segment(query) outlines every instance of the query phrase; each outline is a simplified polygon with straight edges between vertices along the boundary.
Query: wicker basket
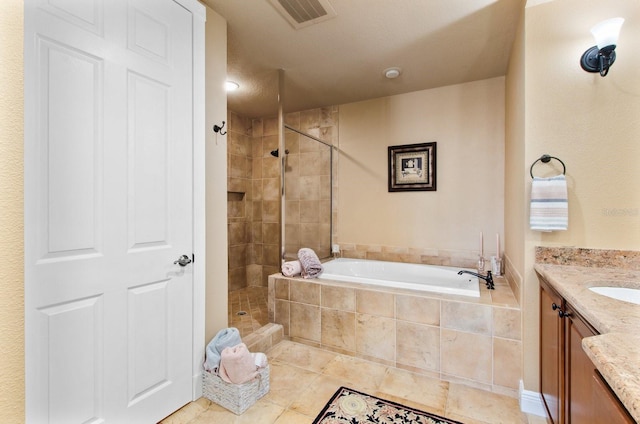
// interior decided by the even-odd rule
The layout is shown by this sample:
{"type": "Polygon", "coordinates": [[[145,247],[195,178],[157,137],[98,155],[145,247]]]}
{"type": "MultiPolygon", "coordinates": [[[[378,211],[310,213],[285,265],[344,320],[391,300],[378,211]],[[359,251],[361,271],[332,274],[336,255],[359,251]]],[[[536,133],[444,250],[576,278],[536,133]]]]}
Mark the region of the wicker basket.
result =
{"type": "Polygon", "coordinates": [[[204,371],[203,376],[203,396],[238,415],[243,413],[259,399],[269,392],[269,367],[268,365],[260,369],[257,378],[248,382],[241,384],[236,384],[228,383],[223,380],[216,374],[204,371]]]}

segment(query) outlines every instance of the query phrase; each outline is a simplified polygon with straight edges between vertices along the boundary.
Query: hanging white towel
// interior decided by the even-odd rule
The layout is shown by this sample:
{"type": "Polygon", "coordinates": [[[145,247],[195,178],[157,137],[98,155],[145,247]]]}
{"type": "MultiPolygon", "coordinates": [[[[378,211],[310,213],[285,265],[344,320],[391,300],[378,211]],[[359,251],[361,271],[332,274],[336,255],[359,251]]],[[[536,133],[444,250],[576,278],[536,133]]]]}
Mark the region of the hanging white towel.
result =
{"type": "Polygon", "coordinates": [[[568,229],[568,201],[566,179],[564,175],[554,176],[556,177],[544,178],[533,177],[531,190],[530,215],[530,229],[537,231],[559,231],[568,229]]]}

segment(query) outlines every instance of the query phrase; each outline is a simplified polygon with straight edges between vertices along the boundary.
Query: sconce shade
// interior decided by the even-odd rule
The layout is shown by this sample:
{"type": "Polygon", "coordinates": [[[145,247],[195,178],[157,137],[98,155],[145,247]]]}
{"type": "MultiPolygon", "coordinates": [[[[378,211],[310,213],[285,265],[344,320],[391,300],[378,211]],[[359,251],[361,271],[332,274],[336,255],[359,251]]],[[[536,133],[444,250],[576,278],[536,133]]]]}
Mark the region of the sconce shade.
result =
{"type": "Polygon", "coordinates": [[[606,20],[599,23],[592,28],[591,32],[595,38],[596,44],[599,50],[611,45],[615,46],[617,43],[621,27],[624,22],[623,18],[618,17],[606,20]]]}
{"type": "Polygon", "coordinates": [[[590,48],[582,55],[580,63],[583,70],[590,72],[598,72],[603,77],[607,75],[611,66],[615,62],[616,56],[615,51],[621,27],[624,21],[624,18],[613,18],[601,22],[593,27],[591,31],[596,41],[597,45],[590,48]]]}

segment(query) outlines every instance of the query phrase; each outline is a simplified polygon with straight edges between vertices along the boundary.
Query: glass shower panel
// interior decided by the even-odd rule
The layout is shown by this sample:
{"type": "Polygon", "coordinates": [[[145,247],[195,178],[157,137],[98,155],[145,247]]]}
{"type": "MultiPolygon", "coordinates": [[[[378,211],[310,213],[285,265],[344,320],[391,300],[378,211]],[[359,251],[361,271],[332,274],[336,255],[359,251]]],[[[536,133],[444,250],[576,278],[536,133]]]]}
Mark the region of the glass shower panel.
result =
{"type": "Polygon", "coordinates": [[[283,240],[284,260],[297,259],[297,253],[300,248],[305,247],[313,249],[320,258],[329,257],[331,252],[332,186],[332,147],[311,137],[285,127],[285,145],[286,153],[283,158],[284,182],[284,191],[283,195],[284,209],[283,226],[284,224],[283,240]]]}

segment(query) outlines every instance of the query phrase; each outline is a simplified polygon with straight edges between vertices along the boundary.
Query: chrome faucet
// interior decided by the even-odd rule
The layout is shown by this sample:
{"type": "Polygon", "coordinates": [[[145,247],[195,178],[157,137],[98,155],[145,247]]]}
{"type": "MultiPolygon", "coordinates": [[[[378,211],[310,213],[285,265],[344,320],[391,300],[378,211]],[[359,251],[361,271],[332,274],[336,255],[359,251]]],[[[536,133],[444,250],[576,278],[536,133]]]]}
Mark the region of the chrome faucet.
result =
{"type": "Polygon", "coordinates": [[[488,275],[484,276],[480,274],[465,270],[460,270],[457,275],[468,274],[469,274],[477,277],[486,281],[486,287],[491,290],[495,289],[494,288],[494,284],[491,271],[489,270],[488,269],[487,274],[488,275]]]}

